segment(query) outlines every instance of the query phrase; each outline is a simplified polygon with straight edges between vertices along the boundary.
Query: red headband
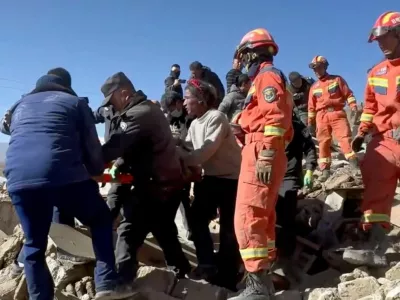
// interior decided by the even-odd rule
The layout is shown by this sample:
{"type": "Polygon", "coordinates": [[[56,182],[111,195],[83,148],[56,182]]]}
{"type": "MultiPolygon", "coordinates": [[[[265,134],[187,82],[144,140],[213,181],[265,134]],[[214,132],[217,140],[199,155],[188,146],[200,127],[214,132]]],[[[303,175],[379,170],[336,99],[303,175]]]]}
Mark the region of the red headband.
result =
{"type": "Polygon", "coordinates": [[[200,85],[200,81],[196,79],[190,79],[187,83],[190,85],[194,86],[201,94],[203,94],[203,90],[202,90],[200,85]]]}

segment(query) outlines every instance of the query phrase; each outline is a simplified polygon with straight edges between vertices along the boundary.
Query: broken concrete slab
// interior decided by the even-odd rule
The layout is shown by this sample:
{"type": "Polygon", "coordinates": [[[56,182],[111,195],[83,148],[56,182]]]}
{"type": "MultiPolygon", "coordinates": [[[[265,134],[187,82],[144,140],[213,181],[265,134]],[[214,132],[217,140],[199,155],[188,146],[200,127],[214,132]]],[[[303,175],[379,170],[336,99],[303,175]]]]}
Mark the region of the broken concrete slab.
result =
{"type": "Polygon", "coordinates": [[[379,284],[374,277],[367,277],[365,278],[359,278],[351,281],[340,283],[338,286],[339,295],[342,300],[358,300],[364,297],[374,294],[379,288],[379,284]]]}
{"type": "Polygon", "coordinates": [[[15,227],[17,225],[20,223],[17,215],[9,197],[2,197],[0,200],[0,230],[4,232],[5,234],[10,235],[12,234],[15,227]]]}
{"type": "Polygon", "coordinates": [[[362,268],[362,267],[360,268],[355,268],[353,272],[349,273],[342,274],[340,277],[340,282],[345,282],[355,280],[355,279],[368,277],[371,275],[367,272],[366,268],[362,268]]]}
{"type": "Polygon", "coordinates": [[[400,298],[400,286],[397,286],[397,287],[388,292],[386,296],[385,300],[399,300],[400,298]]]}
{"type": "Polygon", "coordinates": [[[400,280],[400,262],[386,272],[385,277],[387,279],[391,281],[398,280],[400,280]]]}
{"type": "Polygon", "coordinates": [[[92,240],[87,236],[69,226],[61,224],[52,223],[49,233],[49,238],[54,244],[57,248],[70,255],[74,257],[81,258],[85,258],[91,260],[95,260],[95,257],[92,244],[92,240]]]}
{"type": "Polygon", "coordinates": [[[9,236],[5,242],[1,244],[0,249],[0,269],[5,267],[13,263],[22,247],[23,243],[23,236],[22,232],[18,231],[16,233],[11,236],[9,236]]]}
{"type": "Polygon", "coordinates": [[[287,291],[282,291],[275,294],[275,299],[273,300],[302,300],[302,296],[300,292],[296,290],[289,290],[287,291]]]}
{"type": "Polygon", "coordinates": [[[147,266],[143,266],[138,269],[137,273],[137,277],[135,283],[139,289],[146,288],[150,288],[154,291],[163,293],[167,294],[171,294],[172,290],[174,287],[176,279],[174,273],[165,269],[158,268],[147,266]]]}
{"type": "Polygon", "coordinates": [[[196,281],[188,279],[183,279],[178,281],[171,294],[171,296],[177,298],[187,300],[205,300],[203,299],[212,300],[226,300],[228,296],[228,291],[222,288],[208,284],[203,281],[196,281]]]}
{"type": "Polygon", "coordinates": [[[315,288],[317,289],[310,290],[306,290],[304,294],[303,295],[303,300],[340,300],[339,293],[337,288],[315,288]]]}
{"type": "Polygon", "coordinates": [[[0,283],[0,299],[3,300],[13,300],[14,296],[14,294],[17,288],[22,276],[21,275],[19,276],[11,279],[11,278],[0,283]]]}

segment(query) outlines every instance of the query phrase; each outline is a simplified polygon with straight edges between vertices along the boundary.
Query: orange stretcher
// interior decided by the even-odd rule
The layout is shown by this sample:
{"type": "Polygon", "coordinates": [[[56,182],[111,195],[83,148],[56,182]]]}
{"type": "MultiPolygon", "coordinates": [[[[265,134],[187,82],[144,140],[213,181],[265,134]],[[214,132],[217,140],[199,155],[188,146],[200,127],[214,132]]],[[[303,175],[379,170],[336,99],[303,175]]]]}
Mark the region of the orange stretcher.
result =
{"type": "Polygon", "coordinates": [[[100,176],[95,178],[96,181],[100,183],[117,183],[128,184],[133,183],[133,176],[129,174],[121,174],[117,175],[117,179],[113,179],[110,174],[104,174],[100,176]]]}

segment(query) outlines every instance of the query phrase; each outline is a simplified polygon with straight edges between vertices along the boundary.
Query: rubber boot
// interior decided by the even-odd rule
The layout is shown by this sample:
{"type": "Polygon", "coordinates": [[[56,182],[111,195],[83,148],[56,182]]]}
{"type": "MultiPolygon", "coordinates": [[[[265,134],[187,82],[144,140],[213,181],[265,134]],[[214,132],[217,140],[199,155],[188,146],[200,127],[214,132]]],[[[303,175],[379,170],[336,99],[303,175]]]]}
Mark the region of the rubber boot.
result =
{"type": "Polygon", "coordinates": [[[268,270],[263,270],[253,273],[248,273],[246,277],[246,287],[238,296],[228,299],[230,300],[272,300],[276,298],[274,296],[275,292],[274,287],[272,282],[271,275],[268,270]]]}
{"type": "Polygon", "coordinates": [[[358,169],[359,167],[359,162],[357,157],[352,157],[348,159],[348,161],[350,165],[353,169],[358,169]]]}
{"type": "Polygon", "coordinates": [[[330,176],[330,170],[328,169],[324,169],[323,171],[322,169],[322,174],[319,178],[320,183],[321,182],[325,182],[330,176]]]}
{"type": "Polygon", "coordinates": [[[354,247],[350,247],[346,249],[343,254],[343,260],[351,264],[359,266],[380,267],[384,267],[388,266],[387,257],[386,259],[385,253],[390,245],[389,240],[385,231],[383,227],[379,224],[373,224],[373,225],[368,234],[368,237],[366,241],[360,241],[360,243],[354,247]]]}

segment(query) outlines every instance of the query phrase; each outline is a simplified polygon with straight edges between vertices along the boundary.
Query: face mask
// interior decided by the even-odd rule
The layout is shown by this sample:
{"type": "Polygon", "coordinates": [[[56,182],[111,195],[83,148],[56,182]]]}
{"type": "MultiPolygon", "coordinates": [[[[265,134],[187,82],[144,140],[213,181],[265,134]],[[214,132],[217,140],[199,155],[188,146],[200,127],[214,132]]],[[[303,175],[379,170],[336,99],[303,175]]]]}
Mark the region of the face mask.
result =
{"type": "Polygon", "coordinates": [[[175,74],[177,78],[178,76],[178,79],[180,75],[180,71],[173,71],[175,74]]]}
{"type": "Polygon", "coordinates": [[[171,116],[173,117],[180,118],[178,117],[182,116],[183,111],[179,111],[175,109],[175,110],[171,112],[171,116]]]}

